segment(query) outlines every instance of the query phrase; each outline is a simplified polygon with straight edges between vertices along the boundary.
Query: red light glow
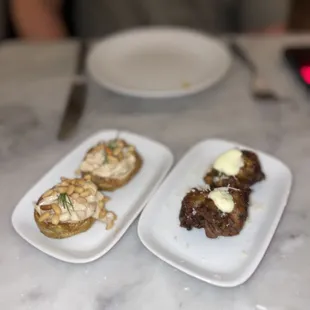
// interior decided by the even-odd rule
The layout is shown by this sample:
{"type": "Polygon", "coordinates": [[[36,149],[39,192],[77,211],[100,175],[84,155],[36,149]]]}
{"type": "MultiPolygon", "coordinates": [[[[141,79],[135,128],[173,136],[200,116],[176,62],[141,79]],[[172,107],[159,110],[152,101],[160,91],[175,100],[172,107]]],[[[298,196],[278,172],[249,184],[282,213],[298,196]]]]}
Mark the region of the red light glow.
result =
{"type": "Polygon", "coordinates": [[[306,83],[310,85],[310,66],[302,66],[300,70],[300,73],[303,79],[306,83]]]}

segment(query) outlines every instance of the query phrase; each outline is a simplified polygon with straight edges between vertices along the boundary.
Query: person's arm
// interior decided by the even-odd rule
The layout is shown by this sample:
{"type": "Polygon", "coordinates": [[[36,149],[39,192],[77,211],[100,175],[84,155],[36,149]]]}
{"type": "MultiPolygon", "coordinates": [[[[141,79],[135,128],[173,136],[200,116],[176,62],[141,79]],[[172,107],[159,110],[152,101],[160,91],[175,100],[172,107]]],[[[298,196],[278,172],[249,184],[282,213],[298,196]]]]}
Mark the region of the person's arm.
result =
{"type": "Polygon", "coordinates": [[[241,14],[243,29],[247,32],[260,32],[275,33],[284,32],[286,29],[288,21],[288,17],[290,6],[290,0],[242,0],[242,8],[241,6],[242,14],[241,14]]]}
{"type": "Polygon", "coordinates": [[[61,10],[62,0],[11,0],[11,8],[12,20],[16,31],[19,36],[26,39],[41,40],[47,40],[61,38],[65,37],[67,34],[66,28],[61,16],[61,10]]]}

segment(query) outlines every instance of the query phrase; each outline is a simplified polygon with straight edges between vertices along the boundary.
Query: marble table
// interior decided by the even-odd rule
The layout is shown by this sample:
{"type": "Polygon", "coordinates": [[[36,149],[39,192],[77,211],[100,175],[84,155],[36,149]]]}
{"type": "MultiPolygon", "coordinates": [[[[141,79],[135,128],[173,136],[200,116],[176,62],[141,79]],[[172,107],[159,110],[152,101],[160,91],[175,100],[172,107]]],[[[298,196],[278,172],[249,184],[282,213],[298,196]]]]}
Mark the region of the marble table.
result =
{"type": "Polygon", "coordinates": [[[112,310],[116,309],[137,310],[177,309],[240,310],[304,310],[310,308],[310,217],[309,196],[310,156],[310,104],[306,94],[289,73],[281,58],[281,50],[287,44],[310,43],[310,36],[291,36],[263,38],[259,37],[241,37],[240,41],[248,50],[257,63],[262,73],[279,92],[292,98],[291,102],[280,104],[258,104],[251,99],[248,92],[249,78],[247,70],[235,60],[226,79],[219,85],[208,91],[185,98],[173,100],[151,100],[126,98],[102,89],[90,81],[87,110],[77,133],[73,139],[65,143],[58,142],[55,138],[71,81],[77,44],[73,42],[34,44],[12,42],[0,46],[0,195],[2,203],[0,221],[0,309],[57,309],[112,310]],[[148,136],[170,146],[177,160],[195,143],[203,139],[216,137],[234,140],[277,156],[293,170],[294,184],[289,202],[279,226],[262,262],[250,280],[238,287],[227,289],[215,287],[191,277],[173,268],[152,255],[140,242],[137,235],[137,221],[133,224],[118,244],[106,255],[93,263],[82,265],[67,264],[45,255],[28,244],[15,233],[11,225],[11,214],[16,204],[22,196],[49,168],[86,137],[99,129],[116,127],[126,129],[148,136]]]}

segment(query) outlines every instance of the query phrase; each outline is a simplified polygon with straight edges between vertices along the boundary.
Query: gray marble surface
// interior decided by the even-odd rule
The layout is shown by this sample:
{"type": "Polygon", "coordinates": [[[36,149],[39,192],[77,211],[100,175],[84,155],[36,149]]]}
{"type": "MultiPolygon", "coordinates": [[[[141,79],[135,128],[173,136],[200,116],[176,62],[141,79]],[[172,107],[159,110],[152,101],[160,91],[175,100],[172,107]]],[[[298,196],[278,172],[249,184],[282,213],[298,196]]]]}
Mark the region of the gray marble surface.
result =
{"type": "Polygon", "coordinates": [[[226,79],[219,85],[208,91],[186,98],[174,100],[148,100],[126,98],[103,90],[90,81],[90,89],[86,114],[75,137],[66,143],[58,142],[55,138],[71,81],[76,47],[74,42],[34,45],[22,43],[4,43],[0,48],[0,193],[2,203],[2,211],[0,219],[0,242],[1,246],[0,265],[0,309],[58,309],[112,310],[117,309],[136,310],[175,309],[246,310],[309,310],[310,298],[310,216],[309,199],[310,151],[310,110],[309,99],[283,65],[281,50],[286,44],[310,43],[310,36],[288,37],[245,37],[240,39],[257,63],[261,71],[278,91],[292,97],[292,102],[280,104],[260,104],[253,102],[248,93],[249,75],[245,68],[235,61],[226,79]],[[194,144],[200,140],[213,137],[229,139],[263,150],[280,158],[293,170],[294,184],[289,202],[279,226],[264,259],[253,276],[244,284],[235,288],[225,289],[211,286],[174,269],[151,254],[139,241],[135,222],[118,244],[106,255],[93,263],[82,265],[74,265],[61,262],[42,253],[28,244],[15,233],[11,225],[11,214],[16,204],[22,196],[49,168],[86,137],[99,129],[116,127],[143,134],[169,145],[178,160],[194,144]]]}

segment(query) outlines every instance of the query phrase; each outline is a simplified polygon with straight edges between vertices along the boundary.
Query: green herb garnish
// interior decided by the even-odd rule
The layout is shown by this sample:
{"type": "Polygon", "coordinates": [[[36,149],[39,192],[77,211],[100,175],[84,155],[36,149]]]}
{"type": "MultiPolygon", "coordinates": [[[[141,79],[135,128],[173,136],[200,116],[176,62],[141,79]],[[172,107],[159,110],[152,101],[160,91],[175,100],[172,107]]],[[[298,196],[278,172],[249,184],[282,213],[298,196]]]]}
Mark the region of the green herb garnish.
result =
{"type": "Polygon", "coordinates": [[[71,200],[69,196],[65,193],[61,193],[58,197],[58,203],[62,205],[63,207],[67,209],[70,215],[71,215],[71,214],[70,207],[72,211],[73,209],[73,205],[71,200]]]}
{"type": "Polygon", "coordinates": [[[115,140],[111,140],[108,144],[107,146],[112,150],[114,150],[117,146],[117,139],[113,139],[115,140]]]}
{"type": "Polygon", "coordinates": [[[102,152],[104,158],[102,164],[106,164],[109,163],[107,154],[106,153],[104,149],[102,152]]]}
{"type": "Polygon", "coordinates": [[[109,148],[113,150],[113,149],[117,148],[117,144],[119,137],[119,132],[117,132],[117,134],[115,138],[115,139],[109,141],[108,146],[109,148]]]}

